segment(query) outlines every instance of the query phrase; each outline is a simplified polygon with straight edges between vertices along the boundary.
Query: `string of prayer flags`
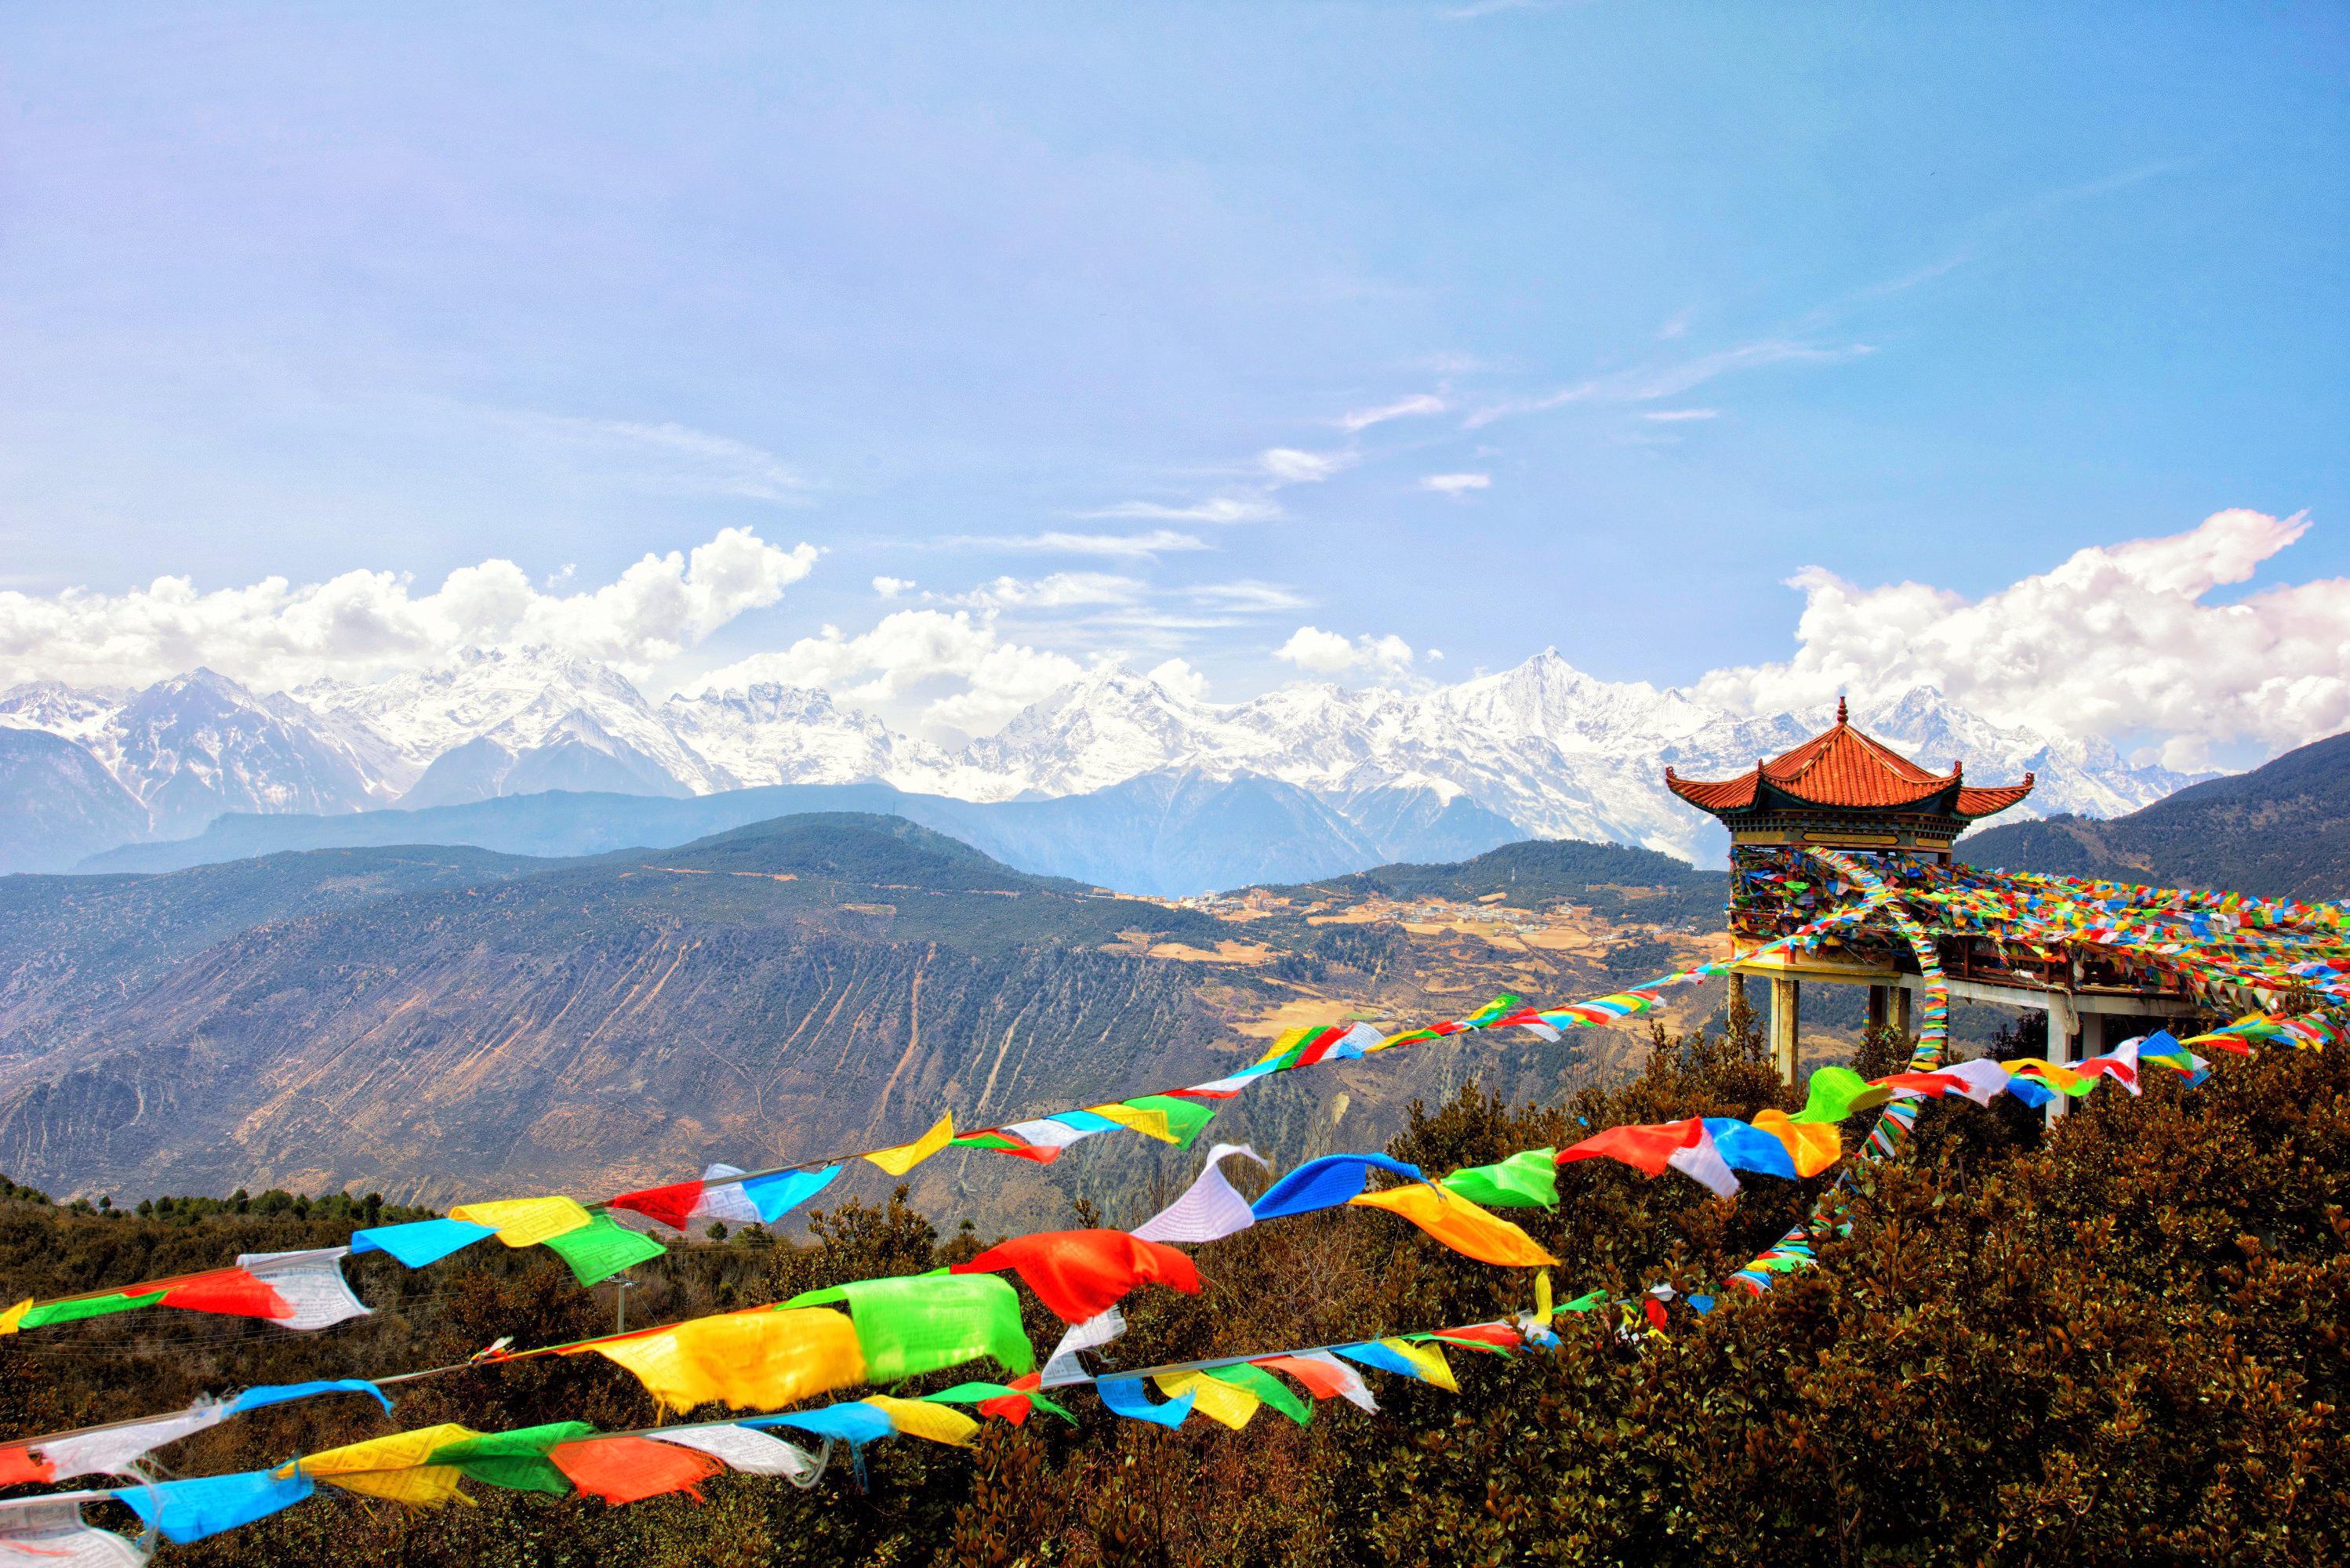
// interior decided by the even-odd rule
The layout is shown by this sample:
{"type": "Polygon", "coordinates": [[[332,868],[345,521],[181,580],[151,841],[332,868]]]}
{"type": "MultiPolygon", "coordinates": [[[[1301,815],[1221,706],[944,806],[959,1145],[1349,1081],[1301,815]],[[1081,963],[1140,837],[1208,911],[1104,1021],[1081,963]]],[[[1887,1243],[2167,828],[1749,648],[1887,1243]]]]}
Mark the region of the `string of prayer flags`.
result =
{"type": "Polygon", "coordinates": [[[682,1413],[705,1403],[723,1402],[736,1408],[775,1408],[869,1380],[858,1334],[849,1316],[827,1309],[761,1307],[589,1342],[562,1350],[563,1355],[598,1354],[625,1368],[670,1408],[682,1413]]]}
{"type": "Polygon", "coordinates": [[[1130,1233],[1141,1240],[1159,1242],[1204,1243],[1224,1238],[1253,1226],[1256,1219],[1248,1202],[1230,1183],[1219,1167],[1227,1157],[1240,1155],[1264,1168],[1270,1164],[1250,1146],[1214,1145],[1200,1175],[1182,1195],[1130,1233]]]}
{"type": "Polygon", "coordinates": [[[1190,1257],[1171,1248],[1118,1231],[1092,1230],[1040,1233],[1005,1241],[951,1268],[955,1274],[1014,1271],[1051,1311],[1069,1324],[1084,1323],[1117,1303],[1140,1283],[1156,1282],[1192,1294],[1201,1288],[1190,1257]]]}
{"type": "Polygon", "coordinates": [[[1559,1201],[1556,1187],[1556,1150],[1548,1147],[1521,1151],[1493,1164],[1458,1169],[1440,1179],[1439,1185],[1450,1192],[1489,1208],[1537,1207],[1554,1210],[1559,1201]]]}
{"type": "Polygon", "coordinates": [[[1697,1117],[1662,1124],[1629,1125],[1606,1129],[1558,1153],[1557,1165],[1595,1158],[1608,1158],[1634,1167],[1653,1179],[1668,1168],[1679,1169],[1721,1197],[1732,1196],[1739,1190],[1738,1179],[1717,1148],[1705,1122],[1697,1117]]]}
{"type": "Polygon", "coordinates": [[[1417,1345],[1397,1336],[1374,1341],[1336,1346],[1336,1354],[1360,1364],[1432,1384],[1449,1392],[1458,1392],[1458,1384],[1440,1347],[1433,1345],[1417,1345]]]}
{"type": "Polygon", "coordinates": [[[1212,1368],[1205,1376],[1250,1394],[1263,1406],[1269,1406],[1300,1426],[1311,1424],[1313,1407],[1272,1373],[1252,1363],[1237,1363],[1212,1368]]]}
{"type": "MultiPolygon", "coordinates": [[[[1367,1023],[1357,1023],[1347,1025],[1311,1026],[1293,1030],[1282,1034],[1253,1066],[1270,1071],[1282,1071],[1327,1061],[1354,1059],[1384,1047],[1381,1033],[1367,1023]]],[[[1462,1023],[1461,1028],[1479,1027],[1472,1023],[1462,1023]]]]}
{"type": "Polygon", "coordinates": [[[805,1293],[783,1303],[783,1311],[846,1303],[863,1362],[866,1380],[886,1384],[987,1356],[1015,1376],[1035,1366],[1035,1352],[1023,1329],[1017,1295],[1009,1283],[989,1272],[963,1275],[928,1273],[852,1282],[805,1293]]]}
{"type": "Polygon", "coordinates": [[[1440,1187],[1419,1184],[1360,1194],[1350,1200],[1351,1205],[1379,1208],[1401,1216],[1452,1251],[1480,1262],[1505,1267],[1532,1267],[1558,1262],[1520,1227],[1440,1187]]]}
{"type": "Polygon", "coordinates": [[[1308,1213],[1346,1204],[1367,1190],[1368,1172],[1375,1168],[1419,1183],[1427,1180],[1419,1168],[1381,1154],[1351,1153],[1326,1156],[1299,1166],[1274,1183],[1251,1207],[1256,1220],[1308,1213]]]}
{"type": "Polygon", "coordinates": [[[866,1154],[862,1158],[893,1177],[904,1177],[916,1166],[943,1149],[954,1137],[953,1116],[950,1111],[919,1138],[910,1143],[866,1154]]]}

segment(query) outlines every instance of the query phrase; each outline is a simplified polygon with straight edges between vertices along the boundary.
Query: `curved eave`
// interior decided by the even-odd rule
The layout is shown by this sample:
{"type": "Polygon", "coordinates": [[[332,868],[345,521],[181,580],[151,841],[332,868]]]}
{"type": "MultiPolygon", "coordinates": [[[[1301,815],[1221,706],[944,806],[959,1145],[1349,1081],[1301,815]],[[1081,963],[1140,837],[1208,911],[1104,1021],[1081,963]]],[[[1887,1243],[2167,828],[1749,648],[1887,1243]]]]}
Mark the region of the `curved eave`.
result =
{"type": "Polygon", "coordinates": [[[1971,821],[1993,815],[2015,805],[2030,794],[2035,784],[2034,774],[2027,773],[2022,782],[2013,785],[1981,787],[1963,787],[1959,791],[1956,805],[1956,814],[1971,821]]]}

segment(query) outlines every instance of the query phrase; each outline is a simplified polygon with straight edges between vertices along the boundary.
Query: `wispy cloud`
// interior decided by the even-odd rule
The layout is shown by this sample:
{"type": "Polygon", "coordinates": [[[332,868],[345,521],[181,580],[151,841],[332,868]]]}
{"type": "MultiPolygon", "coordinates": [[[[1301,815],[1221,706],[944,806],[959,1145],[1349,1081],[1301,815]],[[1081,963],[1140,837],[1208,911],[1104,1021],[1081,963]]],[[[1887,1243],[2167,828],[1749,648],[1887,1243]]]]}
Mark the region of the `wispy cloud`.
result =
{"type": "Polygon", "coordinates": [[[1676,340],[1686,337],[1692,324],[1697,309],[1691,305],[1677,311],[1659,326],[1656,335],[1660,340],[1676,340]]]}
{"type": "Polygon", "coordinates": [[[984,609],[1021,608],[1047,609],[1131,605],[1144,597],[1147,585],[1132,577],[1099,572],[1056,572],[1035,580],[1003,576],[961,595],[939,597],[941,602],[984,609]]]}
{"type": "Polygon", "coordinates": [[[1482,491],[1491,487],[1491,474],[1481,472],[1455,472],[1426,475],[1419,483],[1419,488],[1457,499],[1470,492],[1482,491]]]}
{"type": "Polygon", "coordinates": [[[1471,412],[1464,421],[1464,428],[1475,429],[1509,417],[1548,410],[1579,402],[1620,403],[1647,401],[1677,396],[1727,374],[1778,364],[1829,364],[1853,360],[1876,351],[1870,344],[1833,345],[1770,337],[1680,361],[1641,367],[1596,378],[1536,398],[1495,403],[1471,412]]]}
{"type": "Polygon", "coordinates": [[[1201,585],[1185,590],[1187,597],[1195,601],[1240,612],[1266,612],[1306,607],[1311,601],[1285,587],[1252,579],[1243,579],[1230,582],[1201,585]]]}
{"type": "Polygon", "coordinates": [[[1357,454],[1346,452],[1310,452],[1298,449],[1275,447],[1265,451],[1259,457],[1259,464],[1272,479],[1280,483],[1320,483],[1357,462],[1357,454]]]}
{"type": "Polygon", "coordinates": [[[1680,409],[1648,410],[1640,416],[1648,421],[1668,423],[1713,420],[1719,416],[1719,410],[1711,408],[1686,408],[1680,409]]]}
{"type": "Polygon", "coordinates": [[[1128,502],[1074,514],[1087,519],[1151,519],[1226,524],[1277,520],[1284,514],[1279,505],[1260,496],[1219,496],[1186,505],[1174,505],[1148,502],[1128,502]]]}
{"type": "Polygon", "coordinates": [[[1140,534],[1121,535],[1048,531],[1033,535],[1003,536],[969,535],[948,536],[936,541],[941,546],[958,548],[997,548],[1137,559],[1152,558],[1163,554],[1204,550],[1213,547],[1194,535],[1159,528],[1140,534]]]}
{"type": "Polygon", "coordinates": [[[1434,415],[1446,411],[1448,405],[1442,398],[1432,394],[1411,394],[1383,405],[1347,412],[1336,421],[1342,429],[1353,433],[1400,418],[1434,415]]]}

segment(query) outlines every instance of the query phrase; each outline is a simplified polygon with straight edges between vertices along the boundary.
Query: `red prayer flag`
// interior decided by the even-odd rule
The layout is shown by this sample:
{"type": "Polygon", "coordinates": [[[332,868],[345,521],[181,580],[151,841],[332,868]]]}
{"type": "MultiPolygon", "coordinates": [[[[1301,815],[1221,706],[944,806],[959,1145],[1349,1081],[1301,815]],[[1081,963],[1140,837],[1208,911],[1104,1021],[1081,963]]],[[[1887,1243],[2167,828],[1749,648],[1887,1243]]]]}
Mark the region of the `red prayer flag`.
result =
{"type": "Polygon", "coordinates": [[[1276,1355],[1258,1358],[1253,1365],[1285,1373],[1305,1387],[1317,1399],[1344,1396],[1350,1385],[1346,1373],[1326,1364],[1295,1356],[1276,1355]]]}
{"type": "Polygon", "coordinates": [[[1592,1158],[1608,1157],[1638,1168],[1651,1178],[1659,1176],[1667,1169],[1673,1152],[1695,1146],[1704,1135],[1703,1123],[1696,1117],[1665,1124],[1628,1125],[1607,1129],[1562,1151],[1555,1158],[1558,1165],[1592,1158]]]}
{"type": "Polygon", "coordinates": [[[45,1460],[35,1460],[26,1446],[0,1449],[0,1487],[10,1487],[36,1482],[47,1482],[54,1480],[54,1466],[45,1460]]]}
{"type": "Polygon", "coordinates": [[[265,1319],[293,1318],[295,1310],[274,1287],[241,1268],[228,1268],[193,1276],[168,1287],[160,1305],[185,1310],[265,1319]]]}
{"type": "Polygon", "coordinates": [[[1031,1371],[1005,1386],[1016,1392],[981,1401],[976,1407],[983,1415],[1003,1418],[1015,1426],[1022,1425],[1035,1407],[1028,1395],[1041,1387],[1041,1372],[1031,1371]]]}
{"type": "Polygon", "coordinates": [[[1138,1284],[1155,1282],[1194,1294],[1201,1285],[1191,1258],[1169,1246],[1140,1240],[1122,1231],[1093,1230],[1035,1234],[1010,1240],[951,1268],[953,1273],[1015,1272],[1048,1308],[1068,1324],[1083,1323],[1118,1302],[1138,1284]]]}
{"type": "Polygon", "coordinates": [[[702,1501],[699,1482],[726,1469],[721,1460],[698,1450],[632,1435],[584,1439],[558,1444],[549,1451],[548,1458],[577,1488],[617,1505],[682,1490],[702,1501]]]}
{"type": "Polygon", "coordinates": [[[1950,1075],[1932,1072],[1902,1072],[1870,1081],[1873,1085],[1898,1089],[1912,1090],[1929,1095],[1946,1093],[1965,1094],[1970,1086],[1967,1080],[1950,1075]]]}
{"type": "Polygon", "coordinates": [[[1448,1342],[1470,1343],[1506,1349],[1516,1349],[1523,1345],[1523,1336],[1505,1324],[1489,1323],[1440,1331],[1438,1337],[1448,1342]]]}
{"type": "Polygon", "coordinates": [[[629,1210],[647,1216],[674,1230],[684,1231],[692,1210],[702,1196],[706,1183],[701,1179],[695,1179],[625,1194],[610,1199],[608,1207],[629,1210]]]}

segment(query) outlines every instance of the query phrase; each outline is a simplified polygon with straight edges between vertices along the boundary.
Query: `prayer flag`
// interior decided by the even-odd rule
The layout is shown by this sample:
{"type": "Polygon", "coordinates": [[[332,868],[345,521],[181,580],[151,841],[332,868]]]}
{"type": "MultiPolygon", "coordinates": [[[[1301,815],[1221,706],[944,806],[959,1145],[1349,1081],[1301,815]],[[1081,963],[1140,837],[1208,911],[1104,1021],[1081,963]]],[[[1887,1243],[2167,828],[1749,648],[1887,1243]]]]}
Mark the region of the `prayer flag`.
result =
{"type": "Polygon", "coordinates": [[[936,1402],[872,1395],[860,1401],[886,1414],[897,1433],[951,1446],[967,1446],[979,1430],[979,1423],[972,1418],[936,1402]]]}
{"type": "Polygon", "coordinates": [[[357,1231],[352,1237],[351,1251],[355,1253],[381,1250],[410,1268],[421,1268],[495,1232],[493,1227],[444,1218],[357,1231]]]}
{"type": "Polygon", "coordinates": [[[355,1296],[341,1272],[341,1263],[350,1249],[337,1247],[275,1253],[238,1255],[237,1264],[272,1293],[285,1311],[266,1314],[284,1327],[306,1332],[318,1330],[371,1314],[355,1296]]]}
{"type": "Polygon", "coordinates": [[[1261,1400],[1253,1392],[1196,1371],[1156,1375],[1153,1379],[1160,1392],[1170,1399],[1190,1397],[1192,1409],[1234,1430],[1244,1428],[1258,1408],[1261,1400]]]}
{"type": "Polygon", "coordinates": [[[451,1219],[490,1228],[504,1246],[518,1248],[538,1244],[557,1234],[587,1225],[591,1218],[585,1209],[567,1196],[549,1196],[455,1206],[448,1212],[451,1219]]]}
{"type": "Polygon", "coordinates": [[[1795,1179],[1798,1174],[1790,1150],[1778,1138],[1744,1122],[1730,1117],[1702,1117],[1703,1125],[1722,1161],[1731,1169],[1795,1179]]]}
{"type": "Polygon", "coordinates": [[[476,1434],[459,1438],[434,1449],[428,1457],[428,1465],[452,1467],[474,1481],[508,1490],[566,1495],[573,1489],[568,1479],[548,1456],[554,1448],[594,1436],[595,1428],[585,1422],[565,1421],[504,1431],[476,1434]]]}
{"type": "Polygon", "coordinates": [[[151,1559],[149,1549],[119,1534],[89,1525],[82,1519],[80,1500],[34,1498],[0,1503],[0,1562],[46,1565],[49,1568],[140,1568],[151,1559]]]}
{"type": "Polygon", "coordinates": [[[1360,1195],[1350,1200],[1354,1205],[1379,1208],[1399,1214],[1451,1250],[1481,1262],[1510,1267],[1536,1266],[1558,1262],[1518,1226],[1486,1210],[1468,1199],[1434,1186],[1415,1185],[1360,1195]]]}
{"type": "Polygon", "coordinates": [[[1180,1427],[1194,1407],[1194,1397],[1188,1392],[1164,1404],[1152,1405],[1138,1378],[1106,1378],[1096,1384],[1097,1391],[1106,1407],[1123,1417],[1151,1422],[1172,1429],[1180,1427]]]}
{"type": "Polygon", "coordinates": [[[1653,1179],[1669,1167],[1673,1154],[1696,1143],[1704,1134],[1702,1124],[1694,1118],[1669,1123],[1647,1125],[1632,1124],[1606,1129],[1568,1147],[1556,1157],[1557,1165],[1594,1158],[1610,1158],[1634,1167],[1653,1179]]]}
{"type": "Polygon", "coordinates": [[[306,1475],[281,1478],[265,1470],[221,1476],[149,1483],[116,1490],[113,1495],[175,1544],[187,1544],[266,1517],[310,1496],[315,1487],[306,1475]]]}
{"type": "Polygon", "coordinates": [[[1259,1358],[1255,1365],[1286,1373],[1296,1379],[1317,1398],[1340,1397],[1367,1412],[1376,1413],[1378,1408],[1369,1388],[1357,1373],[1326,1351],[1310,1350],[1290,1355],[1259,1358]]]}
{"type": "Polygon", "coordinates": [[[821,1467],[817,1459],[786,1441],[742,1425],[678,1428],[644,1434],[653,1440],[698,1450],[721,1461],[728,1468],[740,1473],[784,1477],[799,1486],[812,1485],[821,1467]]]}
{"type": "Polygon", "coordinates": [[[770,1409],[867,1381],[867,1367],[856,1326],[842,1314],[821,1307],[799,1310],[764,1308],[709,1317],[565,1349],[564,1355],[598,1354],[626,1368],[669,1407],[681,1412],[717,1400],[739,1408],[770,1409]]]}
{"type": "Polygon", "coordinates": [[[910,1143],[868,1153],[862,1158],[894,1177],[902,1177],[916,1166],[945,1147],[954,1136],[953,1117],[951,1112],[944,1116],[918,1139],[910,1143]]]}
{"type": "Polygon", "coordinates": [[[1459,1196],[1487,1207],[1533,1207],[1554,1208],[1557,1205],[1555,1149],[1539,1148],[1514,1153],[1498,1163],[1458,1169],[1440,1179],[1440,1186],[1459,1196]]]}
{"type": "Polygon", "coordinates": [[[1095,1230],[1038,1233],[1004,1241],[952,1268],[954,1274],[1015,1271],[1052,1312],[1067,1323],[1081,1323],[1116,1303],[1139,1283],[1157,1282],[1193,1294],[1201,1288],[1191,1260],[1173,1249],[1117,1231],[1095,1230]]]}
{"type": "Polygon", "coordinates": [[[1807,1179],[1827,1169],[1842,1158],[1841,1135],[1835,1124],[1799,1124],[1777,1108],[1765,1108],[1753,1117],[1753,1127],[1776,1137],[1786,1147],[1800,1178],[1807,1179]]]}
{"type": "Polygon", "coordinates": [[[1299,1166],[1274,1183],[1251,1207],[1257,1220],[1306,1213],[1344,1205],[1366,1190],[1368,1170],[1377,1168],[1418,1182],[1426,1180],[1419,1168],[1379,1154],[1354,1153],[1326,1156],[1299,1166]]]}
{"type": "Polygon", "coordinates": [[[854,1282],[803,1293],[784,1303],[785,1310],[847,1303],[865,1364],[865,1380],[886,1384],[987,1355],[1016,1376],[1035,1366],[1034,1350],[1022,1327],[1017,1294],[1007,1282],[989,1274],[964,1276],[921,1274],[854,1282]]]}
{"type": "Polygon", "coordinates": [[[1224,1158],[1236,1153],[1263,1167],[1269,1164],[1250,1147],[1218,1144],[1211,1148],[1203,1170],[1183,1195],[1130,1233],[1149,1241],[1204,1243],[1232,1235],[1254,1224],[1254,1217],[1248,1203],[1218,1168],[1224,1158]]]}
{"type": "Polygon", "coordinates": [[[478,1434],[456,1424],[442,1424],[382,1437],[307,1456],[276,1473],[286,1475],[296,1469],[303,1474],[325,1480],[344,1490],[393,1501],[432,1506],[456,1496],[460,1472],[453,1465],[430,1465],[425,1461],[439,1449],[478,1434]]]}
{"type": "Polygon", "coordinates": [[[592,1286],[636,1264],[665,1254],[668,1249],[647,1234],[619,1226],[608,1216],[598,1214],[588,1225],[547,1238],[545,1245],[562,1257],[582,1286],[592,1286]]]}
{"type": "Polygon", "coordinates": [[[547,1459],[576,1488],[616,1506],[681,1490],[701,1501],[700,1482],[725,1469],[720,1460],[709,1453],[639,1436],[624,1435],[561,1442],[548,1450],[547,1459]]]}

